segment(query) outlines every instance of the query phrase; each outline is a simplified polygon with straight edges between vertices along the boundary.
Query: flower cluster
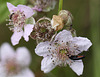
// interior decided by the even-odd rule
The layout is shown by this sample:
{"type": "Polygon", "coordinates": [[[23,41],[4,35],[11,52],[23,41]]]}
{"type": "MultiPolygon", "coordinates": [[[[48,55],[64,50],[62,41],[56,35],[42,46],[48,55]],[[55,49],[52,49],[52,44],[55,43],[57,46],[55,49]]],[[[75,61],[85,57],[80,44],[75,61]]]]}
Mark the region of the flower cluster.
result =
{"type": "MultiPolygon", "coordinates": [[[[34,7],[31,8],[31,7],[25,5],[19,5],[16,7],[10,3],[7,3],[7,6],[10,12],[9,23],[8,25],[13,25],[9,27],[11,31],[13,31],[14,32],[13,35],[12,34],[11,41],[13,45],[15,45],[19,43],[19,41],[21,38],[23,36],[25,40],[25,41],[29,41],[29,35],[33,40],[36,40],[37,44],[36,48],[35,48],[35,52],[37,55],[39,55],[39,56],[43,56],[43,59],[41,63],[41,70],[44,71],[44,73],[47,73],[54,69],[56,66],[66,66],[69,65],[70,68],[78,75],[82,75],[84,66],[82,60],[85,57],[82,55],[81,57],[79,54],[82,53],[83,51],[88,51],[89,48],[92,44],[91,41],[88,38],[85,37],[78,37],[76,36],[76,32],[75,29],[72,28],[72,20],[73,20],[73,17],[72,14],[68,10],[61,10],[59,11],[58,15],[54,15],[52,16],[52,19],[49,18],[44,16],[42,18],[39,18],[39,19],[35,20],[35,18],[33,18],[34,16],[33,15],[35,15],[36,12],[49,12],[50,10],[54,9],[56,3],[56,0],[34,0],[34,7]]],[[[13,71],[13,74],[18,73],[21,70],[21,72],[24,66],[24,65],[27,66],[29,65],[30,62],[30,59],[29,59],[29,62],[27,63],[24,60],[22,60],[24,57],[29,57],[27,56],[29,54],[23,56],[23,53],[26,53],[26,52],[23,52],[23,51],[27,51],[27,49],[24,48],[20,48],[17,50],[17,52],[16,52],[16,56],[12,56],[15,55],[14,51],[13,53],[11,52],[11,54],[14,54],[10,56],[10,54],[6,55],[6,58],[7,56],[12,57],[10,59],[7,58],[7,59],[5,59],[5,62],[0,62],[2,63],[5,64],[5,68],[7,69],[7,74],[9,74],[10,71],[12,75],[12,70],[15,70],[13,71]],[[16,62],[13,62],[14,60],[16,60],[16,62]],[[17,57],[18,54],[20,57],[17,57]],[[22,61],[24,61],[24,64],[23,63],[22,61]],[[20,62],[22,62],[22,64],[20,62]],[[15,67],[13,68],[13,66],[15,67]],[[19,52],[22,51],[22,52],[19,52]],[[22,65],[23,64],[23,66],[22,65]]],[[[27,72],[30,70],[26,68],[23,69],[26,69],[26,70],[23,70],[27,72]]],[[[30,75],[31,73],[28,73],[28,75],[30,75],[30,77],[32,76],[30,75]]],[[[2,49],[1,52],[4,53],[2,49]]],[[[10,51],[12,51],[11,48],[10,51]]],[[[5,53],[7,50],[5,50],[5,53]]],[[[26,77],[25,75],[24,77],[26,77]]]]}
{"type": "Polygon", "coordinates": [[[5,43],[1,45],[3,46],[0,47],[0,77],[35,77],[35,76],[29,68],[29,63],[30,65],[31,59],[30,54],[27,48],[23,47],[18,48],[15,53],[14,49],[7,43],[5,43]]]}

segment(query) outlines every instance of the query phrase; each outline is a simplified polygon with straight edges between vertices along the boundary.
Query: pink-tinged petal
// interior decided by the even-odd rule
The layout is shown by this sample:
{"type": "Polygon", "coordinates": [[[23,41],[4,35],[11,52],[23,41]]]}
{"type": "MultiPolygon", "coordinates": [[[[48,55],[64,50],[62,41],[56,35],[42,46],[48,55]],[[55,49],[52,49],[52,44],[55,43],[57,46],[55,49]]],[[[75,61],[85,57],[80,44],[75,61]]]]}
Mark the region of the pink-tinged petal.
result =
{"type": "Polygon", "coordinates": [[[0,57],[1,55],[1,61],[5,61],[10,58],[14,58],[15,54],[14,49],[7,43],[3,43],[1,47],[1,51],[0,52],[1,52],[0,57]]]}
{"type": "Polygon", "coordinates": [[[28,68],[26,68],[24,69],[14,76],[12,77],[35,77],[34,73],[28,68]]]}
{"type": "Polygon", "coordinates": [[[23,36],[26,41],[29,41],[29,36],[33,30],[34,25],[32,24],[28,24],[24,26],[24,35],[23,36]]]}
{"type": "Polygon", "coordinates": [[[80,60],[73,62],[70,66],[70,67],[76,74],[80,76],[81,74],[82,76],[84,66],[82,60],[80,60]]]}
{"type": "Polygon", "coordinates": [[[12,44],[15,45],[19,43],[19,41],[23,35],[23,31],[18,32],[16,31],[15,31],[12,36],[11,39],[12,44]]]}
{"type": "Polygon", "coordinates": [[[30,66],[29,65],[31,61],[31,59],[30,54],[28,49],[24,47],[21,47],[17,49],[16,52],[17,53],[16,57],[18,64],[19,64],[24,67],[26,66],[30,66]]]}
{"type": "Polygon", "coordinates": [[[17,9],[17,7],[16,7],[10,3],[8,2],[7,1],[7,6],[10,12],[11,13],[17,9]]]}
{"type": "Polygon", "coordinates": [[[47,73],[54,69],[57,65],[58,63],[55,59],[50,56],[46,56],[48,57],[44,57],[41,63],[41,70],[45,72],[43,73],[47,73]]]}
{"type": "Polygon", "coordinates": [[[17,6],[18,8],[19,9],[24,12],[24,13],[26,17],[27,18],[31,17],[34,13],[32,8],[29,7],[24,5],[19,5],[17,6]]]}
{"type": "Polygon", "coordinates": [[[70,31],[64,30],[60,32],[59,32],[55,38],[55,41],[59,40],[58,41],[58,43],[63,44],[61,43],[65,43],[71,40],[72,39],[72,35],[70,31]]]}
{"type": "Polygon", "coordinates": [[[72,44],[76,44],[78,47],[76,51],[77,53],[81,53],[83,51],[87,51],[88,49],[92,44],[90,40],[86,38],[82,37],[74,37],[72,43],[72,44]],[[77,52],[77,50],[78,50],[78,51],[77,52]]]}
{"type": "Polygon", "coordinates": [[[40,56],[46,56],[52,53],[49,52],[49,49],[53,50],[54,46],[53,48],[50,44],[50,42],[46,41],[47,42],[42,42],[37,45],[35,49],[35,53],[40,56]]]}
{"type": "Polygon", "coordinates": [[[42,12],[42,9],[37,7],[37,6],[33,7],[32,9],[40,12],[41,10],[42,12]]]}

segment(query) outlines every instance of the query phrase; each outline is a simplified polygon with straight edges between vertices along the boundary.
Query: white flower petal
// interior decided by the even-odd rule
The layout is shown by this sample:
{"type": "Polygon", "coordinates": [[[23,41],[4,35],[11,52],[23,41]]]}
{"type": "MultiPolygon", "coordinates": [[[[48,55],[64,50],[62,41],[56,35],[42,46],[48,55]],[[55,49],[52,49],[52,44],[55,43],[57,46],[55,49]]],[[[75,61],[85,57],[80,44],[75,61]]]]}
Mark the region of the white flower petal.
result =
{"type": "Polygon", "coordinates": [[[43,73],[48,73],[49,72],[57,66],[57,61],[53,58],[52,60],[51,58],[53,57],[49,56],[46,56],[48,57],[44,57],[41,63],[41,70],[45,72],[43,73]],[[53,61],[54,60],[54,63],[53,61]]]}
{"type": "Polygon", "coordinates": [[[65,43],[71,40],[72,38],[71,32],[66,30],[62,30],[64,31],[59,32],[55,38],[55,42],[57,39],[60,44],[65,43]]]}
{"type": "Polygon", "coordinates": [[[4,61],[10,58],[13,58],[15,55],[14,49],[7,43],[3,43],[1,47],[1,52],[0,50],[1,54],[1,61],[4,61]]]}
{"type": "Polygon", "coordinates": [[[46,56],[50,54],[49,49],[47,48],[51,48],[52,51],[53,47],[51,45],[50,47],[50,42],[45,41],[47,42],[42,42],[37,45],[35,49],[35,53],[40,56],[46,56]]]}
{"type": "Polygon", "coordinates": [[[10,3],[8,2],[7,1],[7,6],[11,14],[13,10],[14,12],[14,10],[18,8],[16,7],[10,3]]]}
{"type": "Polygon", "coordinates": [[[11,39],[12,44],[15,45],[19,43],[19,41],[23,35],[23,31],[18,32],[16,31],[15,31],[12,36],[11,39]]]}
{"type": "Polygon", "coordinates": [[[82,60],[79,60],[74,62],[70,65],[70,67],[77,75],[82,75],[84,66],[82,60]]]}
{"type": "Polygon", "coordinates": [[[12,77],[35,77],[34,73],[28,68],[23,69],[19,74],[17,74],[14,76],[12,77]]]}
{"type": "Polygon", "coordinates": [[[32,9],[32,8],[29,7],[24,5],[18,5],[17,7],[22,11],[23,11],[26,17],[27,18],[31,17],[34,13],[32,9]]]}
{"type": "Polygon", "coordinates": [[[0,63],[0,77],[7,77],[7,72],[4,70],[6,70],[4,66],[0,63]]]}
{"type": "Polygon", "coordinates": [[[92,44],[90,40],[86,38],[82,37],[74,37],[72,43],[77,45],[78,46],[78,50],[81,50],[76,52],[81,53],[83,51],[87,51],[88,49],[92,44]]]}
{"type": "Polygon", "coordinates": [[[26,41],[29,41],[29,36],[33,30],[34,25],[32,24],[28,24],[24,26],[24,35],[23,36],[26,41]]]}
{"type": "Polygon", "coordinates": [[[24,67],[25,66],[29,66],[29,65],[31,61],[31,59],[30,54],[28,49],[24,47],[21,47],[17,49],[16,52],[17,53],[16,58],[18,63],[24,67]]]}

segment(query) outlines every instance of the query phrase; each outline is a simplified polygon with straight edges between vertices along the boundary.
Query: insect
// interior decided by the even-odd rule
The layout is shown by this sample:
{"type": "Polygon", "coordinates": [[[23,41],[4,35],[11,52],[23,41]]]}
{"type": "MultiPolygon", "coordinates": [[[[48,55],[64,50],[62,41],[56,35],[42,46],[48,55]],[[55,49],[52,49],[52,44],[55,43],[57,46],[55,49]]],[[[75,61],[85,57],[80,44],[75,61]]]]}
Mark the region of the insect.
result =
{"type": "Polygon", "coordinates": [[[79,60],[85,58],[85,56],[84,55],[78,56],[80,55],[70,55],[72,56],[67,56],[72,60],[79,60]]]}
{"type": "Polygon", "coordinates": [[[10,19],[12,19],[12,17],[14,14],[13,12],[10,16],[10,19]]]}

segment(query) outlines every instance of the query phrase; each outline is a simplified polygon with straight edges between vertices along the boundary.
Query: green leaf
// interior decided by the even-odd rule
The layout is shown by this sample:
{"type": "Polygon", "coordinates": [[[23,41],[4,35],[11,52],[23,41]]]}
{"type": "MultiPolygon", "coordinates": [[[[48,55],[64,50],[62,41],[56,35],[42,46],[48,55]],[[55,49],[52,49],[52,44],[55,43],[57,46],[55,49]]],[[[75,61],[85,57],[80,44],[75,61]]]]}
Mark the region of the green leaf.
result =
{"type": "Polygon", "coordinates": [[[0,3],[0,23],[5,22],[5,21],[10,13],[9,12],[8,8],[7,7],[7,2],[11,3],[16,6],[16,5],[21,4],[26,4],[27,1],[25,0],[1,0],[0,3]]]}

